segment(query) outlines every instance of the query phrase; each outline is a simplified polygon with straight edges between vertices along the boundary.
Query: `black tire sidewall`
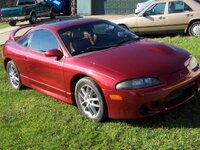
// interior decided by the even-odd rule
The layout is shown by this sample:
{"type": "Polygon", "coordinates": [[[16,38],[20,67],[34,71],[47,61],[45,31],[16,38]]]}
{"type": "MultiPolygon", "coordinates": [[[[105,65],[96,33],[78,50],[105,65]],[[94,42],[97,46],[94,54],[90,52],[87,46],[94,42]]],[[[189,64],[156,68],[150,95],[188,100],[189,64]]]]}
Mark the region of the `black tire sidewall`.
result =
{"type": "Polygon", "coordinates": [[[53,19],[56,17],[56,11],[53,7],[51,10],[50,18],[53,19]]]}
{"type": "Polygon", "coordinates": [[[31,24],[37,23],[36,22],[37,17],[36,17],[35,13],[31,13],[29,21],[30,25],[31,24]],[[33,15],[35,17],[35,21],[33,21],[33,15]]]}
{"type": "Polygon", "coordinates": [[[16,26],[16,22],[17,24],[16,20],[11,20],[10,22],[9,20],[9,25],[12,26],[16,26]]]}
{"type": "Polygon", "coordinates": [[[75,87],[75,97],[76,103],[80,112],[87,117],[97,122],[101,122],[105,121],[107,117],[107,113],[106,104],[102,93],[99,87],[91,78],[86,77],[81,79],[77,82],[77,83],[75,87]],[[95,118],[91,118],[86,115],[82,109],[82,107],[79,100],[78,99],[78,92],[84,85],[88,85],[94,90],[97,95],[99,99],[100,105],[100,111],[97,117],[95,118]]]}
{"type": "Polygon", "coordinates": [[[9,61],[7,64],[6,69],[7,69],[8,79],[10,83],[10,84],[14,89],[18,90],[22,89],[23,85],[22,87],[22,83],[20,78],[20,74],[14,62],[13,61],[9,61]],[[12,64],[15,68],[19,77],[19,86],[17,88],[12,85],[9,75],[9,68],[12,64]]]}

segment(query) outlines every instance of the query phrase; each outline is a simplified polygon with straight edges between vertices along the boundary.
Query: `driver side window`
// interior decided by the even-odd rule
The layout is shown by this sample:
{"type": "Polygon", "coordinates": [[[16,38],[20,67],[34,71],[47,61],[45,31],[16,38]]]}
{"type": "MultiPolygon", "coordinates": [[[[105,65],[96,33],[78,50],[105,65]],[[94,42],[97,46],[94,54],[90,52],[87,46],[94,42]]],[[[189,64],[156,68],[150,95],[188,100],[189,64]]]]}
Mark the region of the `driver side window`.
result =
{"type": "Polygon", "coordinates": [[[145,14],[145,16],[160,15],[164,14],[166,3],[159,3],[154,5],[148,9],[147,10],[144,14],[145,14]]]}

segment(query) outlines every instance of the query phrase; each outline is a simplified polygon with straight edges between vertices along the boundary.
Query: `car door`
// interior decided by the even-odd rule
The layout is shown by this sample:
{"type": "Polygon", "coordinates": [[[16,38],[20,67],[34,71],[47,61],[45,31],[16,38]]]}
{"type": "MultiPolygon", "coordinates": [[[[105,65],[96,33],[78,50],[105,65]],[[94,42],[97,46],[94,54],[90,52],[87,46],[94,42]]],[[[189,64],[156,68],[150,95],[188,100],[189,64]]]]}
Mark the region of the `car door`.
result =
{"type": "Polygon", "coordinates": [[[138,15],[137,19],[137,23],[136,27],[137,32],[147,33],[150,32],[156,32],[163,31],[164,29],[165,20],[165,16],[166,2],[159,2],[161,3],[156,3],[151,5],[148,9],[138,15]]]}
{"type": "Polygon", "coordinates": [[[171,31],[183,31],[187,26],[189,22],[193,16],[193,12],[191,8],[184,2],[180,0],[178,1],[172,1],[168,3],[168,12],[166,16],[165,22],[166,30],[171,31]]]}
{"type": "Polygon", "coordinates": [[[29,46],[29,50],[26,54],[26,63],[25,63],[27,70],[27,75],[30,80],[32,87],[44,91],[42,92],[47,92],[51,94],[54,94],[66,97],[65,92],[65,85],[63,71],[63,67],[64,57],[58,60],[57,58],[53,57],[47,57],[45,56],[45,52],[46,52],[53,49],[60,49],[60,47],[58,41],[53,33],[47,30],[43,29],[44,30],[38,30],[33,32],[29,46]]]}
{"type": "MultiPolygon", "coordinates": [[[[20,56],[18,56],[20,59],[20,65],[17,65],[21,68],[17,68],[20,70],[20,74],[21,78],[22,79],[24,84],[29,85],[29,81],[27,75],[28,74],[27,71],[26,65],[24,65],[26,62],[26,56],[27,54],[26,53],[30,50],[26,47],[28,47],[30,40],[30,36],[31,38],[32,33],[30,33],[26,34],[26,35],[19,39],[17,43],[19,43],[14,47],[18,48],[16,47],[21,46],[17,49],[19,49],[24,52],[23,53],[20,58],[20,56]]],[[[20,54],[19,51],[18,53],[20,54]]]]}

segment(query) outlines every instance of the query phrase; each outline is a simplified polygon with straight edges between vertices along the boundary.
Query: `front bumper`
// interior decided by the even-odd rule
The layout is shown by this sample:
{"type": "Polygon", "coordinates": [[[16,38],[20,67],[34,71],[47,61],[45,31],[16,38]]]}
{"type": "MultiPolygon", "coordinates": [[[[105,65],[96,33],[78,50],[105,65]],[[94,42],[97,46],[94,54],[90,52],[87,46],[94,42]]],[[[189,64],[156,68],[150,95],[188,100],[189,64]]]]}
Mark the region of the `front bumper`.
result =
{"type": "Polygon", "coordinates": [[[108,111],[109,118],[118,119],[130,119],[147,117],[172,109],[184,103],[189,100],[194,96],[196,95],[199,90],[200,92],[200,67],[199,70],[183,78],[177,82],[171,83],[173,84],[168,84],[162,87],[157,87],[140,90],[136,91],[132,90],[124,91],[103,90],[105,98],[107,103],[108,111]],[[109,95],[113,95],[113,94],[122,96],[122,100],[112,100],[109,95]]]}
{"type": "Polygon", "coordinates": [[[28,16],[17,16],[13,17],[2,17],[1,20],[4,21],[10,21],[14,20],[19,21],[27,20],[28,18],[28,16]]]}

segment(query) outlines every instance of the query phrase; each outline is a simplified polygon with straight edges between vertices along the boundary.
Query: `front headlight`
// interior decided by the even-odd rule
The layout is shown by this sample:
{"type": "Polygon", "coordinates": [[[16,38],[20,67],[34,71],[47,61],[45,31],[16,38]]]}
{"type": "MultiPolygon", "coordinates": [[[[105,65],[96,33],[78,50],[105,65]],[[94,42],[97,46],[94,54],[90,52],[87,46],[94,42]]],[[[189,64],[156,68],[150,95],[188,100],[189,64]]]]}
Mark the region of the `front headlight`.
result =
{"type": "Polygon", "coordinates": [[[194,71],[199,68],[199,65],[197,59],[194,57],[192,55],[189,61],[189,68],[194,71]]]}
{"type": "Polygon", "coordinates": [[[125,90],[138,89],[150,87],[160,84],[160,83],[159,79],[155,78],[148,77],[146,78],[140,78],[126,81],[119,83],[116,85],[116,89],[119,90],[125,90]]]}

